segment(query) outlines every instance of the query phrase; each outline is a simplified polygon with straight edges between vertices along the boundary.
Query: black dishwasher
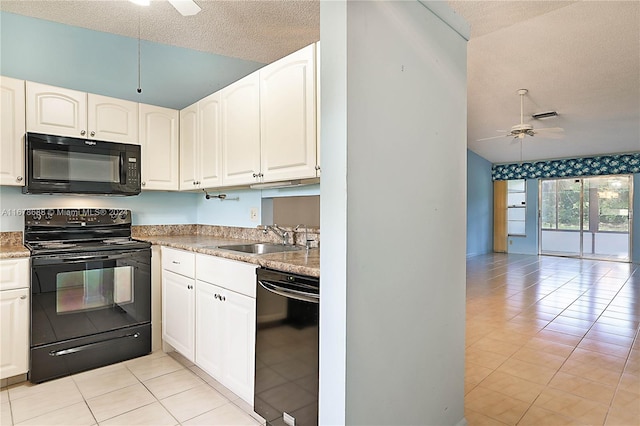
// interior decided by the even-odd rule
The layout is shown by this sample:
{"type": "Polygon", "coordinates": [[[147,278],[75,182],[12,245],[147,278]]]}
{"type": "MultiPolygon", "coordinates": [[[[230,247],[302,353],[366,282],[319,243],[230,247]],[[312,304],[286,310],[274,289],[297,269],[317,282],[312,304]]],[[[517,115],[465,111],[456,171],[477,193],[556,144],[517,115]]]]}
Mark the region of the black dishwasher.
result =
{"type": "Polygon", "coordinates": [[[256,319],[256,357],[254,403],[254,410],[264,418],[270,426],[288,425],[305,426],[318,424],[318,365],[319,343],[319,278],[288,273],[260,267],[257,271],[256,319]]]}

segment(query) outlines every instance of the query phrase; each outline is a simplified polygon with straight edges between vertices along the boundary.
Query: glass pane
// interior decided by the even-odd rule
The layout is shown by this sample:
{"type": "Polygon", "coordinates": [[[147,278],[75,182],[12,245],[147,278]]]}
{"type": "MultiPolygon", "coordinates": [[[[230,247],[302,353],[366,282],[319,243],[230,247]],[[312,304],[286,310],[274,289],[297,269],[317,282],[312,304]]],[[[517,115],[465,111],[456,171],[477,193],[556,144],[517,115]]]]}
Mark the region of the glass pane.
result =
{"type": "Polygon", "coordinates": [[[73,152],[33,150],[33,173],[35,179],[69,181],[67,180],[98,182],[109,182],[116,183],[120,181],[119,173],[120,163],[120,156],[110,155],[73,152]]]}
{"type": "Polygon", "coordinates": [[[524,193],[508,193],[507,200],[508,206],[524,206],[526,203],[526,194],[524,193]]]}
{"type": "Polygon", "coordinates": [[[556,180],[548,180],[546,181],[542,181],[541,187],[541,223],[542,229],[557,229],[557,219],[556,196],[556,180]]]}
{"type": "Polygon", "coordinates": [[[525,208],[509,208],[508,211],[508,219],[509,221],[514,220],[524,221],[525,220],[526,210],[525,208]]]}
{"type": "Polygon", "coordinates": [[[525,182],[527,182],[523,179],[519,179],[521,180],[510,180],[507,182],[508,192],[525,192],[525,182]]]}
{"type": "Polygon", "coordinates": [[[557,197],[558,207],[558,229],[569,230],[580,230],[580,195],[581,187],[580,180],[567,179],[565,180],[558,180],[558,192],[557,197]]]}
{"type": "Polygon", "coordinates": [[[525,222],[521,221],[508,221],[508,234],[511,235],[525,235],[525,222]]]}
{"type": "Polygon", "coordinates": [[[133,302],[134,295],[133,282],[133,267],[128,266],[120,267],[64,272],[56,275],[56,299],[57,313],[68,313],[92,310],[117,304],[119,305],[133,302]]]}

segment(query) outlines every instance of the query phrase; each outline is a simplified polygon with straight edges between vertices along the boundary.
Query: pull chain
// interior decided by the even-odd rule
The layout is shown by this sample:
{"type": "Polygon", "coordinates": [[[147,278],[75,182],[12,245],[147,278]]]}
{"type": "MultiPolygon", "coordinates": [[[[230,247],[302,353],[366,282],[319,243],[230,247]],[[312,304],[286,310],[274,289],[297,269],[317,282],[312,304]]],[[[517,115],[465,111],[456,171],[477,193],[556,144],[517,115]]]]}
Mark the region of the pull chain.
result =
{"type": "Polygon", "coordinates": [[[140,38],[141,32],[141,27],[140,23],[141,19],[140,15],[140,11],[139,10],[138,19],[138,49],[137,53],[138,65],[138,82],[137,93],[142,93],[141,82],[141,42],[140,38]]]}

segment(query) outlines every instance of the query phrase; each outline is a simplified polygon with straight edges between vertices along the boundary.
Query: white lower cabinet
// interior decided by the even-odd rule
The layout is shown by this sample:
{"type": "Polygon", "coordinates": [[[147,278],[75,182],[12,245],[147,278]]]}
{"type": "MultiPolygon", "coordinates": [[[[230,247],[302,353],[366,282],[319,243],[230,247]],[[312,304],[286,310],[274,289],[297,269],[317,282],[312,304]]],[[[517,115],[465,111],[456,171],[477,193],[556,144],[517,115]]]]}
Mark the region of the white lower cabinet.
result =
{"type": "Polygon", "coordinates": [[[29,263],[28,257],[18,259],[8,259],[0,261],[0,375],[1,379],[27,373],[29,356],[29,314],[30,310],[29,263]]]}
{"type": "Polygon", "coordinates": [[[196,364],[213,377],[248,403],[253,404],[255,358],[255,309],[256,265],[199,254],[196,257],[196,364]]]}
{"type": "Polygon", "coordinates": [[[162,305],[163,339],[176,350],[248,403],[253,405],[255,359],[255,318],[256,265],[175,249],[162,247],[162,305]]]}
{"type": "Polygon", "coordinates": [[[195,257],[193,253],[162,247],[162,264],[162,339],[189,360],[194,361],[195,347],[195,330],[194,326],[195,316],[195,283],[193,275],[195,257]]]}

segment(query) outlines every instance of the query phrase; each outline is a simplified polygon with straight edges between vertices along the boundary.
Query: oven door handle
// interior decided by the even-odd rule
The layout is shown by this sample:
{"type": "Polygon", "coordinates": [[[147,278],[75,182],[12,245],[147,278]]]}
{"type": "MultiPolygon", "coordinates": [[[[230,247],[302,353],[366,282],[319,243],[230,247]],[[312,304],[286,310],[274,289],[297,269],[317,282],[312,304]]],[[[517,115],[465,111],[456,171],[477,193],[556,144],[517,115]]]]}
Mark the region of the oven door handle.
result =
{"type": "Polygon", "coordinates": [[[141,334],[138,332],[136,332],[100,341],[74,347],[55,351],[53,350],[49,352],[49,356],[61,356],[79,352],[86,350],[91,349],[112,343],[115,340],[131,338],[138,338],[141,334]]]}
{"type": "Polygon", "coordinates": [[[88,255],[90,256],[77,256],[66,258],[61,258],[59,259],[63,262],[69,262],[84,261],[89,260],[93,261],[98,260],[104,260],[113,259],[122,256],[92,256],[88,255]]]}
{"type": "Polygon", "coordinates": [[[274,293],[284,297],[291,298],[312,303],[319,304],[319,295],[312,293],[294,290],[278,286],[273,283],[273,282],[258,280],[258,283],[266,290],[274,293]]]}

